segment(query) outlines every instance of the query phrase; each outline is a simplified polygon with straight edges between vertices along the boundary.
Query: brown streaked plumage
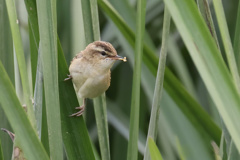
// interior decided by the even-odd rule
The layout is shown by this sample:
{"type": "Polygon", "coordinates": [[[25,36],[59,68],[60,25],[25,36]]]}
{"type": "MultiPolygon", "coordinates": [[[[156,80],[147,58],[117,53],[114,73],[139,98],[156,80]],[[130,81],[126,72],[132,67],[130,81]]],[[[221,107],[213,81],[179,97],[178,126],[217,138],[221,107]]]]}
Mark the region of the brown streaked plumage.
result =
{"type": "Polygon", "coordinates": [[[70,74],[68,78],[64,79],[67,80],[72,79],[74,86],[78,96],[83,99],[83,105],[80,107],[76,107],[76,109],[80,109],[80,111],[71,115],[72,116],[81,116],[84,110],[85,106],[85,98],[94,98],[100,95],[108,89],[110,85],[111,73],[110,69],[116,60],[121,60],[126,61],[125,57],[123,58],[117,55],[117,53],[113,46],[110,43],[102,41],[96,41],[89,44],[85,49],[75,56],[71,62],[69,69],[70,74]]]}

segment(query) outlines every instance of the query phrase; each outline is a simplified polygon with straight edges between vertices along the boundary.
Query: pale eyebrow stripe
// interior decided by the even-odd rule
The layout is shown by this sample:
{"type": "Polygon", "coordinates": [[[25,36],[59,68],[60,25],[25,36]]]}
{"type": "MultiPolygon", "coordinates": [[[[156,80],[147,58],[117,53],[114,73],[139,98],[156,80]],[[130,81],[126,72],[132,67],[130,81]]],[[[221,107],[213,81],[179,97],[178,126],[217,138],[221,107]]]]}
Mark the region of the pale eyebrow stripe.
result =
{"type": "Polygon", "coordinates": [[[99,46],[95,46],[94,48],[98,51],[105,51],[104,48],[103,48],[99,46]]]}
{"type": "Polygon", "coordinates": [[[101,46],[96,46],[95,44],[95,48],[96,50],[102,52],[100,51],[105,51],[109,53],[112,52],[110,50],[101,46]]]}

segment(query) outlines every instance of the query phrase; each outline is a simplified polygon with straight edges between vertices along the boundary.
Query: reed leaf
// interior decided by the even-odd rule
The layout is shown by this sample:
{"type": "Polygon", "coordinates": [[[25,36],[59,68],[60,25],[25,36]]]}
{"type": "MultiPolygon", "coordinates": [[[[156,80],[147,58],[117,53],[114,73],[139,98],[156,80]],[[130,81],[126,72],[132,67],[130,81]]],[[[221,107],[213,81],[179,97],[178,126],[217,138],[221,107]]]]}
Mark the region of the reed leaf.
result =
{"type": "Polygon", "coordinates": [[[134,62],[133,83],[132,90],[131,109],[130,122],[129,139],[128,148],[127,159],[130,160],[136,160],[138,156],[138,141],[139,123],[140,103],[140,92],[141,68],[143,49],[143,42],[145,26],[145,19],[146,5],[146,1],[144,0],[139,0],[137,6],[137,26],[136,35],[135,56],[134,62]]]}
{"type": "MultiPolygon", "coordinates": [[[[217,126],[211,119],[209,115],[205,112],[195,99],[190,95],[179,81],[170,70],[166,66],[165,73],[165,79],[164,88],[172,98],[181,110],[195,127],[201,132],[206,132],[214,141],[219,142],[221,137],[221,130],[217,126]]],[[[135,43],[134,41],[135,37],[133,32],[127,25],[124,21],[116,11],[111,5],[111,4],[106,1],[98,0],[98,2],[101,8],[113,21],[122,33],[130,45],[134,47],[135,43]]],[[[157,72],[157,67],[158,59],[154,53],[155,52],[144,44],[143,52],[144,51],[143,57],[143,61],[154,76],[157,72]]]]}
{"type": "Polygon", "coordinates": [[[239,95],[225,64],[224,63],[215,44],[207,27],[203,20],[200,16],[196,6],[193,1],[185,0],[180,3],[177,1],[171,1],[165,1],[166,5],[171,8],[170,12],[177,27],[185,43],[196,66],[212,98],[216,105],[216,106],[234,141],[237,146],[238,150],[240,150],[240,145],[238,145],[240,141],[239,135],[240,131],[238,127],[237,128],[240,115],[239,107],[240,105],[239,95]]]}
{"type": "MultiPolygon", "coordinates": [[[[72,108],[79,106],[74,89],[71,83],[65,82],[63,81],[68,73],[68,69],[61,45],[58,38],[58,74],[60,103],[61,111],[61,121],[63,141],[67,157],[70,159],[90,159],[88,160],[94,159],[92,148],[87,130],[86,126],[84,122],[83,118],[75,119],[77,118],[69,118],[68,115],[72,114],[75,110],[72,108]]],[[[38,27],[36,4],[34,0],[26,0],[25,2],[26,8],[29,8],[28,13],[31,24],[36,27],[32,27],[33,34],[35,38],[33,39],[39,39],[36,37],[39,34],[38,27]]],[[[43,123],[42,121],[43,126],[42,131],[43,129],[42,141],[46,149],[49,150],[48,139],[48,134],[46,130],[47,126],[44,103],[45,101],[43,96],[43,123]]]]}
{"type": "Polygon", "coordinates": [[[57,43],[56,20],[56,10],[54,9],[56,4],[54,1],[47,1],[37,0],[37,5],[39,25],[40,40],[41,38],[40,44],[41,48],[43,73],[44,81],[44,85],[46,105],[46,111],[48,126],[49,143],[50,153],[51,159],[59,159],[59,160],[63,159],[62,140],[61,128],[60,111],[59,93],[58,78],[58,70],[57,47],[57,43]]]}
{"type": "Polygon", "coordinates": [[[237,17],[235,29],[234,40],[234,44],[233,48],[234,46],[234,51],[237,65],[238,69],[238,73],[240,70],[240,3],[238,3],[238,8],[237,17]]]}
{"type": "Polygon", "coordinates": [[[231,74],[232,74],[235,85],[239,93],[240,93],[240,79],[239,75],[235,58],[233,47],[231,41],[231,39],[229,33],[227,24],[223,7],[222,2],[218,0],[213,0],[214,7],[218,22],[222,39],[225,50],[226,55],[231,74]]]}
{"type": "MultiPolygon", "coordinates": [[[[0,37],[0,61],[2,62],[5,69],[13,85],[14,83],[15,85],[14,68],[13,47],[13,43],[9,21],[6,5],[5,0],[0,0],[0,28],[1,32],[0,37]]],[[[2,149],[4,155],[3,155],[5,159],[11,159],[12,150],[13,146],[12,140],[9,138],[7,136],[4,132],[0,132],[1,145],[3,146],[2,149]]],[[[4,128],[10,130],[12,130],[7,118],[2,108],[0,106],[0,128],[4,128]]]]}
{"type": "Polygon", "coordinates": [[[28,78],[26,62],[25,60],[21,37],[19,27],[19,21],[17,17],[15,3],[15,1],[11,0],[7,0],[6,3],[8,13],[9,17],[10,24],[13,40],[15,50],[19,68],[21,79],[23,89],[24,97],[25,102],[27,107],[27,113],[31,123],[34,128],[36,127],[36,120],[34,114],[32,102],[32,94],[29,86],[29,82],[28,78]]]}
{"type": "Polygon", "coordinates": [[[14,132],[18,137],[18,139],[21,149],[23,149],[24,154],[27,159],[33,159],[40,160],[44,159],[48,160],[49,158],[44,149],[37,136],[35,131],[31,125],[31,124],[28,118],[17,97],[14,89],[6,72],[3,67],[2,63],[0,63],[0,87],[1,89],[0,94],[0,98],[1,106],[3,109],[10,123],[13,128],[14,132]]]}
{"type": "MultiPolygon", "coordinates": [[[[160,53],[158,69],[157,74],[155,87],[153,100],[151,113],[149,126],[148,129],[148,137],[147,139],[148,141],[151,136],[155,142],[156,140],[157,133],[159,114],[160,116],[160,103],[162,96],[164,79],[165,67],[167,54],[167,50],[168,46],[167,47],[168,38],[170,27],[170,21],[171,19],[170,14],[167,8],[165,8],[164,15],[163,29],[162,40],[162,44],[160,53]]],[[[148,143],[147,141],[145,149],[144,158],[145,160],[150,159],[150,155],[148,147],[148,143]]]]}
{"type": "Polygon", "coordinates": [[[148,137],[148,145],[149,147],[148,148],[150,152],[151,158],[151,160],[163,160],[163,159],[160,152],[159,151],[156,144],[155,143],[153,139],[154,138],[148,137]]]}
{"type": "MultiPolygon", "coordinates": [[[[110,148],[109,143],[108,126],[107,121],[106,102],[105,93],[102,94],[102,95],[96,98],[94,98],[94,108],[98,133],[99,142],[101,154],[102,159],[109,160],[110,160],[110,148]]],[[[94,41],[100,40],[100,33],[98,15],[97,2],[96,0],[86,1],[82,0],[82,12],[84,25],[85,41],[86,45],[93,42],[94,41]]]]}

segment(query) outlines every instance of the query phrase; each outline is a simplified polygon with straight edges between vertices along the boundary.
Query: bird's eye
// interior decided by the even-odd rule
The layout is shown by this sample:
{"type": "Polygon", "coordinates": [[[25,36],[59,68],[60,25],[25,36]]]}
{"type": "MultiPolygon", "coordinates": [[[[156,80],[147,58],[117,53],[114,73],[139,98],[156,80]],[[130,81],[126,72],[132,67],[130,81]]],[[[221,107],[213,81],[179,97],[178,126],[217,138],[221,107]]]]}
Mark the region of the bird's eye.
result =
{"type": "Polygon", "coordinates": [[[104,51],[101,51],[101,55],[104,56],[108,54],[104,51]]]}

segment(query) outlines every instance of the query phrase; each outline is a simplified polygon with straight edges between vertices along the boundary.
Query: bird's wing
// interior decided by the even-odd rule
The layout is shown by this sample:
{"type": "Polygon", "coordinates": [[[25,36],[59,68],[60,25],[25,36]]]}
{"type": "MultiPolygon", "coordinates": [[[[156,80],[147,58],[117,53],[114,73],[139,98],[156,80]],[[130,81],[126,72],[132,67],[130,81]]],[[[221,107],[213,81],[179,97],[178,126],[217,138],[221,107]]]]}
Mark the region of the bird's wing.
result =
{"type": "Polygon", "coordinates": [[[76,57],[76,59],[75,60],[71,62],[71,64],[69,68],[70,74],[72,76],[72,80],[74,84],[76,91],[78,91],[87,79],[86,68],[88,67],[84,66],[84,62],[83,57],[76,57]]]}

